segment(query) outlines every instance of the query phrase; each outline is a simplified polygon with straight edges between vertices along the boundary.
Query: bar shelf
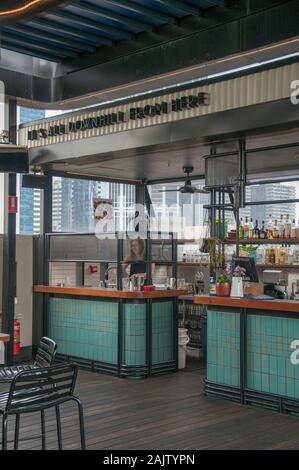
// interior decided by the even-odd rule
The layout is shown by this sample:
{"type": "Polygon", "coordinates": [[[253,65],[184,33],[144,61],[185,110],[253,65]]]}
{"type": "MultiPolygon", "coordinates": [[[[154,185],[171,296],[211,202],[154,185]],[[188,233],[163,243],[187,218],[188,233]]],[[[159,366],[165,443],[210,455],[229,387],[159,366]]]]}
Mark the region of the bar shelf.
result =
{"type": "Polygon", "coordinates": [[[238,243],[242,245],[257,245],[278,244],[287,244],[285,245],[299,244],[299,239],[281,239],[275,238],[277,239],[239,239],[237,243],[237,240],[233,240],[225,239],[220,241],[224,244],[229,244],[234,245],[238,243]]]}

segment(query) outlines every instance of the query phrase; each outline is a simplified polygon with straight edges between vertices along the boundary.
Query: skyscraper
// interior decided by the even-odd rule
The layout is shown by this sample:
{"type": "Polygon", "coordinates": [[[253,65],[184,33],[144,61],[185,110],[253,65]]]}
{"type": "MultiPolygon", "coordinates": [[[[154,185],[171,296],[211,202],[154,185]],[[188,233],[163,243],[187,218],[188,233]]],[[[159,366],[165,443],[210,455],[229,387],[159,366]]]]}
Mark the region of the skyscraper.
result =
{"type": "MultiPolygon", "coordinates": [[[[22,188],[22,184],[20,180],[20,207],[19,230],[20,234],[36,234],[40,233],[40,189],[22,188]]],[[[20,124],[37,120],[41,119],[45,117],[45,111],[43,110],[28,108],[24,107],[20,107],[19,114],[19,120],[20,124]]]]}
{"type": "Polygon", "coordinates": [[[113,200],[113,204],[115,220],[115,226],[117,230],[123,231],[127,229],[130,220],[134,216],[135,206],[135,187],[132,185],[126,185],[115,183],[102,182],[55,177],[53,179],[53,231],[62,232],[93,232],[95,228],[93,214],[93,198],[108,198],[113,200]]]}
{"type": "Polygon", "coordinates": [[[279,220],[281,215],[286,216],[288,215],[291,220],[296,217],[296,206],[294,203],[290,203],[289,200],[296,198],[296,188],[295,186],[277,183],[272,184],[251,186],[251,201],[269,201],[269,204],[265,205],[251,206],[252,217],[260,223],[261,225],[262,221],[268,222],[271,217],[274,220],[279,220]],[[271,201],[276,201],[281,200],[286,202],[278,204],[272,204],[271,201]]]}

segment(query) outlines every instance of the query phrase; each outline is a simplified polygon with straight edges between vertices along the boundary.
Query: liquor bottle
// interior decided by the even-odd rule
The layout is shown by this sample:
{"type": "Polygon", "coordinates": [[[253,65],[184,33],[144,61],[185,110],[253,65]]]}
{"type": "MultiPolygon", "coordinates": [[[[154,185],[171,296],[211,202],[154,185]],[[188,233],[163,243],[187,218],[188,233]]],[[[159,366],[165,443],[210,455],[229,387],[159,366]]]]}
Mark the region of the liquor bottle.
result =
{"type": "Polygon", "coordinates": [[[296,222],[294,218],[292,222],[291,233],[291,237],[292,239],[296,239],[297,237],[297,235],[296,222]]]}
{"type": "Polygon", "coordinates": [[[262,225],[260,230],[259,233],[259,238],[262,239],[266,239],[267,237],[267,232],[265,228],[265,223],[266,222],[262,221],[262,225]]]}
{"type": "Polygon", "coordinates": [[[249,237],[249,232],[250,226],[248,221],[248,217],[246,217],[245,220],[245,222],[243,226],[244,235],[244,239],[248,239],[249,237]]]}
{"type": "Polygon", "coordinates": [[[292,224],[289,218],[289,214],[287,214],[284,226],[284,235],[287,239],[291,238],[292,224]]]}
{"type": "Polygon", "coordinates": [[[258,225],[258,221],[257,219],[253,230],[253,239],[259,239],[260,237],[260,231],[258,225]]]}
{"type": "Polygon", "coordinates": [[[240,218],[239,227],[239,239],[243,239],[244,237],[244,231],[243,222],[243,218],[240,218]]]}
{"type": "Polygon", "coordinates": [[[253,220],[254,219],[250,218],[249,227],[248,237],[249,239],[253,239],[253,233],[254,229],[253,220]]]}
{"type": "Polygon", "coordinates": [[[214,277],[212,277],[210,278],[209,287],[209,295],[211,296],[215,296],[216,294],[216,281],[214,277]]]}
{"type": "Polygon", "coordinates": [[[285,236],[285,225],[283,219],[283,215],[280,216],[280,221],[278,225],[278,238],[283,239],[285,236]]]}
{"type": "Polygon", "coordinates": [[[273,239],[273,224],[272,215],[270,215],[268,224],[267,228],[268,236],[269,239],[273,239]]]}
{"type": "Polygon", "coordinates": [[[276,220],[274,221],[273,230],[273,238],[279,238],[279,232],[278,221],[276,220]]]}

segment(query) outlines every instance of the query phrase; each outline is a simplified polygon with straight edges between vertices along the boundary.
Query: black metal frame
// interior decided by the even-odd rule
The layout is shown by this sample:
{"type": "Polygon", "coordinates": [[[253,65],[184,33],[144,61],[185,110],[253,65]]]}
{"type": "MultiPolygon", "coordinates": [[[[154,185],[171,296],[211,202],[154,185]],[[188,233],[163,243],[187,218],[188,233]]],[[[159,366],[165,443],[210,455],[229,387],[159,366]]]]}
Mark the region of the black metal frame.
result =
{"type": "Polygon", "coordinates": [[[7,430],[8,418],[11,414],[16,416],[15,426],[14,449],[18,451],[20,422],[20,416],[23,414],[41,411],[41,426],[42,450],[46,450],[45,425],[45,410],[55,407],[57,428],[58,446],[59,450],[62,450],[62,434],[60,412],[59,406],[70,401],[75,401],[78,407],[80,428],[81,448],[84,451],[86,447],[82,402],[74,395],[74,391],[77,377],[77,365],[72,364],[57,365],[50,367],[36,369],[28,371],[26,370],[19,373],[12,380],[9,392],[0,395],[2,399],[2,404],[0,408],[0,414],[2,414],[2,450],[7,450],[7,430]]]}
{"type": "Polygon", "coordinates": [[[57,350],[57,344],[51,339],[46,337],[42,337],[39,344],[36,355],[34,363],[27,365],[27,364],[10,367],[6,367],[0,368],[0,383],[10,383],[14,378],[18,374],[23,371],[27,371],[32,370],[43,367],[51,367],[54,363],[57,350]]]}
{"type": "MultiPolygon", "coordinates": [[[[8,196],[17,196],[17,175],[12,173],[7,175],[7,190],[5,195],[4,212],[4,222],[5,229],[3,247],[3,287],[2,310],[4,314],[3,325],[3,330],[10,336],[10,340],[7,344],[5,350],[5,364],[10,365],[14,363],[13,350],[14,318],[15,312],[16,282],[16,278],[17,274],[16,269],[16,213],[8,213],[8,196]]],[[[17,104],[15,100],[10,99],[8,103],[9,119],[9,137],[11,142],[16,144],[17,134],[17,104]]]]}
{"type": "MultiPolygon", "coordinates": [[[[291,203],[299,203],[299,199],[295,198],[286,200],[262,201],[251,202],[246,200],[246,195],[245,191],[246,187],[261,184],[265,185],[267,184],[284,182],[299,181],[299,177],[281,177],[276,180],[272,178],[267,179],[249,179],[247,171],[247,155],[251,153],[261,152],[272,150],[281,150],[287,148],[299,147],[299,142],[289,144],[267,147],[263,147],[251,149],[246,149],[246,139],[239,139],[239,151],[217,153],[212,145],[210,155],[206,156],[206,160],[212,158],[217,158],[229,156],[238,156],[238,176],[235,184],[225,184],[216,186],[205,186],[210,190],[211,196],[211,202],[203,207],[209,210],[210,220],[210,229],[211,237],[219,239],[222,243],[222,249],[224,255],[224,246],[228,241],[224,238],[225,228],[225,211],[233,211],[236,222],[236,238],[234,242],[236,246],[236,255],[238,255],[240,247],[239,226],[239,213],[240,209],[245,207],[272,204],[281,204],[286,202],[291,203]],[[218,215],[219,227],[217,234],[216,227],[216,219],[218,215]],[[229,196],[230,202],[226,204],[225,199],[226,194],[229,196]]],[[[259,243],[255,239],[253,243],[259,243]]],[[[246,239],[246,243],[251,241],[246,239]]],[[[287,240],[288,243],[293,240],[287,240]]],[[[228,242],[232,244],[233,240],[228,242]]]]}

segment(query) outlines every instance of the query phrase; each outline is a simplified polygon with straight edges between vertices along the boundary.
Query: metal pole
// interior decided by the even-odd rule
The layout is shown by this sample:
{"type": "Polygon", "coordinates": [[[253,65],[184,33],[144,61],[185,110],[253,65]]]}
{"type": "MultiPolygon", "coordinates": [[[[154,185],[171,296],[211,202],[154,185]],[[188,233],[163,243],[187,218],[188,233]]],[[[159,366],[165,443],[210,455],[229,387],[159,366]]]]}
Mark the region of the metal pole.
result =
{"type": "MultiPolygon", "coordinates": [[[[17,188],[17,178],[16,174],[10,174],[5,176],[4,205],[4,227],[3,250],[3,289],[2,308],[4,316],[3,321],[3,331],[10,335],[10,341],[7,343],[5,353],[5,363],[10,366],[13,362],[13,346],[14,324],[16,289],[16,217],[17,213],[8,213],[8,196],[16,196],[17,188]]],[[[16,132],[17,120],[16,103],[13,99],[8,102],[9,116],[9,135],[11,143],[16,144],[16,132]]]]}
{"type": "MultiPolygon", "coordinates": [[[[53,187],[52,176],[48,175],[47,180],[46,188],[43,193],[42,216],[42,233],[41,237],[42,241],[41,251],[43,259],[42,268],[41,266],[43,283],[45,285],[49,284],[49,265],[48,260],[50,256],[50,247],[51,237],[47,237],[44,235],[52,232],[52,197],[53,187]]],[[[42,303],[43,318],[39,336],[47,335],[48,325],[48,308],[49,296],[44,293],[42,303]]],[[[37,311],[37,316],[39,313],[37,311]]]]}

